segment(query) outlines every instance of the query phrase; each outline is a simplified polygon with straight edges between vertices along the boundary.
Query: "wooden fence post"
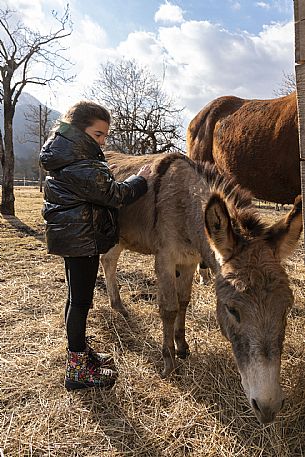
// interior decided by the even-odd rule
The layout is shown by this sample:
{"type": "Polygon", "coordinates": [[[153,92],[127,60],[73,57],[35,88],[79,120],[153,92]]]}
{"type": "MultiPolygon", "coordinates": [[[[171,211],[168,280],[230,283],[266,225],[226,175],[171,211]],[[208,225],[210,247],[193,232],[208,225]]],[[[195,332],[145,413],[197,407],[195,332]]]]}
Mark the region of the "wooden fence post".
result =
{"type": "MultiPolygon", "coordinates": [[[[301,190],[303,203],[303,229],[304,242],[305,240],[305,0],[294,0],[295,39],[295,69],[296,77],[297,97],[298,117],[299,135],[300,157],[301,190]]],[[[304,264],[305,262],[305,253],[304,255],[304,264]]]]}
{"type": "MultiPolygon", "coordinates": [[[[42,146],[42,107],[40,103],[39,105],[39,153],[40,153],[42,146]]],[[[43,173],[41,165],[39,161],[39,176],[40,188],[40,192],[42,192],[42,187],[43,173]]]]}

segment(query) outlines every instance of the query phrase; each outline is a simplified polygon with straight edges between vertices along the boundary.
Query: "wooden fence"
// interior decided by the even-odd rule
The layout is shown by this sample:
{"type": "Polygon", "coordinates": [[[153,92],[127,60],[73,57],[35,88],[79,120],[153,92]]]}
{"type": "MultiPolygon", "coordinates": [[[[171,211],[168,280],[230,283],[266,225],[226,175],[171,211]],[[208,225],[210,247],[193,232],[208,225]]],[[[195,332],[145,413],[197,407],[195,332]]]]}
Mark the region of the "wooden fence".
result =
{"type": "MultiPolygon", "coordinates": [[[[294,0],[295,37],[295,67],[297,91],[298,118],[299,126],[300,164],[300,169],[303,206],[303,226],[305,223],[305,0],[294,0]]],[[[304,238],[305,236],[305,225],[304,227],[304,238]]],[[[304,254],[304,263],[305,261],[305,252],[304,254]]]]}

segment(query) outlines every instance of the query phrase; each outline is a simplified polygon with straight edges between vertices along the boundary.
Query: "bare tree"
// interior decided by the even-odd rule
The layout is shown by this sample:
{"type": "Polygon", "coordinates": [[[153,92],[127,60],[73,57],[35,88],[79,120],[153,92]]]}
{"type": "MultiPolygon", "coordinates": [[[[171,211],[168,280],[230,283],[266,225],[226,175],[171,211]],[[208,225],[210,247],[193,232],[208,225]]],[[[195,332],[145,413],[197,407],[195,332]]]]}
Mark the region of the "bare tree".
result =
{"type": "Polygon", "coordinates": [[[273,93],[278,97],[284,96],[288,95],[293,92],[296,91],[296,81],[295,74],[293,73],[287,73],[283,72],[283,78],[280,87],[277,89],[273,90],[273,93]]]}
{"type": "Polygon", "coordinates": [[[28,105],[28,110],[24,113],[24,117],[26,122],[25,128],[24,137],[20,142],[29,142],[34,143],[39,145],[47,140],[50,130],[53,125],[54,121],[53,110],[45,105],[28,105]]]}
{"type": "Polygon", "coordinates": [[[14,174],[14,157],[12,124],[18,99],[24,88],[27,84],[48,85],[55,81],[70,81],[73,77],[65,77],[67,66],[70,62],[64,57],[63,53],[66,49],[61,45],[61,40],[68,36],[72,33],[70,18],[69,6],[67,3],[63,16],[59,17],[53,10],[52,14],[57,25],[56,30],[44,35],[25,26],[18,18],[17,12],[9,9],[0,10],[0,57],[0,96],[4,111],[4,150],[2,166],[3,170],[1,213],[5,214],[14,215],[14,188],[13,184],[14,174]],[[38,63],[44,67],[44,73],[40,71],[39,76],[33,74],[32,67],[33,63],[38,63]]]}
{"type": "Polygon", "coordinates": [[[24,131],[22,136],[17,138],[19,143],[32,143],[35,145],[33,153],[27,159],[19,160],[19,163],[15,167],[15,176],[20,166],[23,166],[31,175],[33,177],[41,176],[43,179],[44,173],[39,164],[39,152],[41,147],[46,141],[57,116],[55,111],[45,105],[36,105],[30,104],[26,106],[28,110],[24,112],[25,126],[24,131]]]}
{"type": "Polygon", "coordinates": [[[110,147],[129,154],[138,155],[168,151],[175,147],[177,149],[179,143],[182,139],[181,131],[182,125],[181,114],[183,110],[175,106],[174,100],[167,95],[162,89],[161,83],[145,68],[137,65],[134,60],[123,60],[113,63],[109,62],[101,66],[99,76],[89,91],[90,95],[100,103],[105,105],[111,112],[112,118],[111,131],[107,142],[110,147]]]}

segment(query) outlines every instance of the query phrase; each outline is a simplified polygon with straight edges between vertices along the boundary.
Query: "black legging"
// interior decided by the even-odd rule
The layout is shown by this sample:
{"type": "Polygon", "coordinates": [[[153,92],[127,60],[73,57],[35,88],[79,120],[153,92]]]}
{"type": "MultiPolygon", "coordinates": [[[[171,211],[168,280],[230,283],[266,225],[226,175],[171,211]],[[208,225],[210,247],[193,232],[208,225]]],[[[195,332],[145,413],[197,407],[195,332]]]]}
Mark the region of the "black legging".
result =
{"type": "Polygon", "coordinates": [[[86,333],[86,322],[89,309],[92,302],[99,264],[99,255],[88,257],[64,257],[68,289],[68,297],[65,310],[65,319],[69,350],[75,352],[84,352],[86,345],[85,337],[86,333]]]}

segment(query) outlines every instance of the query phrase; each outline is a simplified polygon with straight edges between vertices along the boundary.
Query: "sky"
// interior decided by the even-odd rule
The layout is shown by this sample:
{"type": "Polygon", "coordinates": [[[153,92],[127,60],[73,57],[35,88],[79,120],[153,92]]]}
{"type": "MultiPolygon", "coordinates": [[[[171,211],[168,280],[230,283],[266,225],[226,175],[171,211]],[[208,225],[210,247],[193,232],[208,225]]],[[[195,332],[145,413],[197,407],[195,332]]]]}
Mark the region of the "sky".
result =
{"type": "MultiPolygon", "coordinates": [[[[275,98],[274,91],[280,88],[286,75],[294,72],[294,45],[293,0],[265,0],[261,1],[237,0],[85,0],[70,0],[71,19],[73,23],[73,32],[63,43],[67,49],[64,55],[74,63],[70,73],[77,75],[73,83],[54,85],[51,91],[46,87],[28,84],[25,91],[37,97],[41,102],[62,112],[85,96],[87,90],[98,76],[100,64],[122,58],[134,59],[162,81],[162,88],[174,98],[177,106],[184,107],[184,120],[186,125],[211,100],[224,95],[234,95],[244,98],[275,98]]],[[[58,0],[0,0],[1,9],[7,5],[17,11],[22,21],[28,26],[47,34],[55,25],[51,13],[54,9],[59,15],[63,13],[65,2],[58,0]]],[[[33,71],[40,71],[34,64],[33,71]]]]}

